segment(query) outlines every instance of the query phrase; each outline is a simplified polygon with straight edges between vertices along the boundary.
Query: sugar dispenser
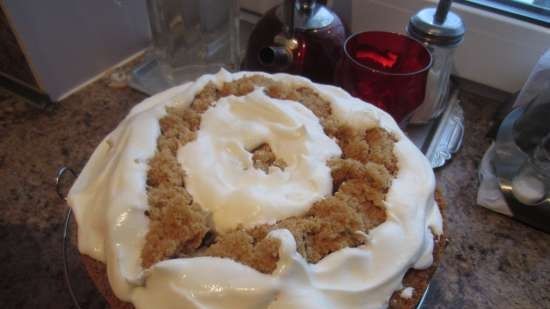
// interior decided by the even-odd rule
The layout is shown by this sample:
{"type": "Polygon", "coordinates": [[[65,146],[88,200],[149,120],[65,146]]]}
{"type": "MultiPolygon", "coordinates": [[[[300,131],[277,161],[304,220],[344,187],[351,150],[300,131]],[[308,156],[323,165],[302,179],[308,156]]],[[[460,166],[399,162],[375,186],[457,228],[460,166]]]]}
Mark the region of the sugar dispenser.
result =
{"type": "Polygon", "coordinates": [[[465,28],[461,18],[450,10],[452,0],[440,0],[437,7],[424,8],[411,17],[408,26],[406,28],[408,35],[422,42],[429,49],[432,54],[432,59],[433,63],[428,75],[425,98],[423,104],[416,110],[409,122],[419,124],[426,123],[440,115],[447,105],[449,93],[450,75],[453,68],[453,55],[454,51],[463,40],[465,28]]]}

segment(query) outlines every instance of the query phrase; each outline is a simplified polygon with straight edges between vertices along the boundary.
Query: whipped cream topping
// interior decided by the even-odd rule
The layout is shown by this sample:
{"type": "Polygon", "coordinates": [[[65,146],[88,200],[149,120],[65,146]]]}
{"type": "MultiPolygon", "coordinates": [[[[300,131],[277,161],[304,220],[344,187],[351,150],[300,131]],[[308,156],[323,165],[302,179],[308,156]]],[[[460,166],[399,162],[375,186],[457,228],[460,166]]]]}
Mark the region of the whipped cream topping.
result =
{"type": "Polygon", "coordinates": [[[302,105],[292,101],[272,99],[264,93],[263,89],[258,88],[250,94],[240,97],[231,96],[220,99],[215,106],[206,111],[202,117],[201,126],[196,140],[185,145],[178,151],[178,160],[186,173],[185,181],[187,190],[200,205],[212,212],[215,229],[222,232],[240,225],[250,227],[264,223],[274,223],[278,220],[299,215],[307,211],[314,202],[332,193],[332,179],[330,170],[326,164],[327,159],[341,155],[341,151],[335,141],[325,135],[317,117],[308,109],[302,105]],[[287,165],[283,170],[272,166],[268,172],[254,168],[251,150],[265,143],[269,144],[275,156],[283,160],[287,165]]]}
{"type": "Polygon", "coordinates": [[[400,297],[407,299],[409,299],[413,297],[414,289],[413,287],[407,287],[403,289],[400,294],[400,297]]]}
{"type": "MultiPolygon", "coordinates": [[[[387,221],[365,234],[368,240],[365,246],[342,249],[327,256],[315,264],[309,264],[296,251],[296,243],[288,230],[273,230],[268,236],[281,240],[280,257],[274,274],[266,275],[232,260],[212,257],[202,257],[162,261],[145,270],[140,267],[140,256],[149,222],[143,211],[148,208],[146,192],[147,160],[153,156],[160,131],[158,120],[165,115],[166,106],[188,106],[196,94],[210,81],[218,85],[253,73],[244,72],[233,74],[222,71],[218,74],[204,76],[195,82],[177,87],[150,98],[135,107],[121,124],[101,142],[69,192],[68,203],[73,208],[78,225],[80,252],[107,264],[109,281],[116,296],[123,300],[132,302],[137,309],[174,308],[386,308],[393,292],[402,288],[402,278],[410,267],[422,269],[432,265],[433,235],[442,234],[442,217],[434,200],[435,178],[430,166],[424,156],[407,138],[388,114],[351,96],[339,88],[315,84],[304,78],[283,74],[267,75],[291,85],[311,87],[330,103],[335,116],[357,128],[364,129],[380,126],[398,137],[394,150],[400,168],[386,197],[387,221]]],[[[266,99],[258,90],[241,98],[228,97],[219,101],[218,107],[206,112],[205,132],[200,133],[195,143],[179,149],[178,160],[189,169],[195,153],[195,164],[200,164],[205,150],[214,149],[218,160],[224,153],[229,157],[222,160],[233,161],[233,165],[220,165],[210,169],[213,176],[220,172],[225,177],[249,178],[243,168],[250,163],[250,157],[242,151],[267,140],[278,157],[287,156],[276,143],[282,142],[278,133],[287,132],[289,146],[295,141],[307,145],[301,158],[282,158],[288,163],[297,163],[287,172],[300,170],[305,163],[320,161],[338,153],[337,149],[314,150],[316,143],[332,144],[324,138],[316,142],[318,123],[310,114],[299,107],[289,108],[283,100],[266,99]],[[251,134],[250,140],[240,140],[236,148],[222,146],[235,142],[230,138],[215,139],[216,126],[223,115],[251,120],[252,114],[239,110],[239,106],[245,106],[249,101],[259,103],[258,108],[268,111],[266,118],[273,117],[287,125],[277,130],[268,120],[259,125],[267,133],[258,137],[237,125],[225,127],[241,137],[251,134]]],[[[252,215],[245,213],[246,218],[221,218],[215,223],[227,227],[246,221],[268,222],[280,217],[273,214],[268,201],[252,215]]],[[[326,177],[315,177],[316,183],[298,183],[311,189],[306,197],[313,201],[326,193],[326,177]]],[[[235,193],[223,178],[216,185],[223,189],[216,193],[223,197],[235,193]]],[[[260,171],[253,172],[269,183],[268,177],[281,177],[284,171],[273,169],[266,174],[260,171]]],[[[196,180],[197,185],[192,191],[194,198],[205,193],[200,180],[196,180]]],[[[311,170],[322,175],[326,165],[320,164],[311,170]]],[[[189,179],[197,175],[192,169],[189,179]]],[[[211,197],[205,196],[203,200],[206,204],[211,197]]]]}

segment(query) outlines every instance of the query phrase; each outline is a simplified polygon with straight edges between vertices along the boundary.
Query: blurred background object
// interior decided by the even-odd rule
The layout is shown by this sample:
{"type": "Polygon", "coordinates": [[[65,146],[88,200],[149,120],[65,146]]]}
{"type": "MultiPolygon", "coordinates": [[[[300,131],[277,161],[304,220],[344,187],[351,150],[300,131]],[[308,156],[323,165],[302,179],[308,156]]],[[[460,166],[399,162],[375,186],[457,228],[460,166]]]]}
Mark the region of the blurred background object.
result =
{"type": "Polygon", "coordinates": [[[480,205],[512,216],[517,219],[540,229],[550,232],[550,124],[548,120],[550,116],[550,49],[540,59],[515,101],[514,108],[501,123],[494,145],[486,153],[480,168],[481,185],[478,194],[477,201],[480,205]]]}
{"type": "Polygon", "coordinates": [[[341,52],[347,33],[341,20],[332,10],[325,6],[326,1],[307,0],[286,0],[281,4],[274,7],[270,10],[258,21],[249,38],[245,57],[243,63],[243,69],[254,71],[264,71],[272,73],[283,72],[305,76],[316,82],[333,84],[335,66],[341,52]]]}
{"type": "Polygon", "coordinates": [[[240,24],[241,26],[239,0],[147,0],[147,8],[152,38],[152,47],[142,62],[132,72],[130,86],[144,93],[151,95],[172,87],[195,79],[204,74],[214,73],[223,68],[230,71],[238,71],[240,62],[240,24]]]}
{"type": "Polygon", "coordinates": [[[98,78],[105,71],[119,63],[125,62],[140,54],[149,43],[149,30],[145,2],[124,0],[100,1],[82,1],[60,0],[52,2],[25,0],[1,0],[0,5],[4,14],[1,25],[3,34],[13,32],[13,38],[2,38],[2,49],[13,49],[6,44],[15,40],[23,57],[18,56],[18,60],[25,59],[26,65],[19,61],[13,62],[2,57],[2,75],[12,81],[23,81],[29,91],[33,90],[54,101],[58,101],[98,78]]]}
{"type": "Polygon", "coordinates": [[[147,0],[147,7],[152,36],[153,48],[153,54],[160,64],[163,73],[175,84],[193,80],[204,74],[218,72],[222,67],[233,72],[239,69],[239,2],[235,0],[147,0]]]}

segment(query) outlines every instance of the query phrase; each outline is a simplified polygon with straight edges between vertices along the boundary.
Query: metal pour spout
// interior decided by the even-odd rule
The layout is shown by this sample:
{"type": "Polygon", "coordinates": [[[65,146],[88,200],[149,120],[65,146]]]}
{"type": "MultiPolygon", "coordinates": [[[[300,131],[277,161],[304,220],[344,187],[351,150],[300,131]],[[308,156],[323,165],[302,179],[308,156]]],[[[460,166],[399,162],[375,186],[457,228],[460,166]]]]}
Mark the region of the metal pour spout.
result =
{"type": "Polygon", "coordinates": [[[283,22],[285,26],[284,32],[285,32],[286,37],[290,39],[294,36],[295,24],[294,26],[295,5],[296,0],[285,0],[284,4],[283,5],[283,12],[284,18],[283,22]]]}
{"type": "Polygon", "coordinates": [[[297,0],[285,0],[282,6],[283,32],[274,38],[274,45],[262,48],[259,52],[258,59],[261,64],[267,66],[272,66],[282,68],[289,66],[293,61],[293,50],[296,46],[295,31],[295,15],[297,0]]]}
{"type": "Polygon", "coordinates": [[[319,0],[285,0],[282,5],[280,18],[283,25],[282,32],[275,37],[272,45],[262,48],[258,55],[258,60],[262,65],[275,67],[284,68],[292,64],[294,60],[294,53],[298,45],[298,40],[295,32],[300,31],[314,29],[319,29],[328,26],[334,19],[333,15],[324,6],[327,1],[319,0]]]}
{"type": "Polygon", "coordinates": [[[438,24],[442,24],[445,22],[448,13],[452,4],[452,0],[440,0],[437,6],[436,12],[434,16],[434,23],[438,24]]]}

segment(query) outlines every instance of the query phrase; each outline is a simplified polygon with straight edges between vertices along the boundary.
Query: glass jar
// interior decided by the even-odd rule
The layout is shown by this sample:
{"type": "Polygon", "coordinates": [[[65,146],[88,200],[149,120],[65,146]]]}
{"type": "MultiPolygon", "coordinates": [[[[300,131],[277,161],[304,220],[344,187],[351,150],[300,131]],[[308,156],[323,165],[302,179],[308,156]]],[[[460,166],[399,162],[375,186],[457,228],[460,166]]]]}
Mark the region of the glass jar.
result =
{"type": "Polygon", "coordinates": [[[429,49],[432,54],[432,66],[429,72],[426,87],[426,93],[424,101],[414,113],[409,123],[419,124],[426,123],[440,115],[445,109],[449,100],[450,77],[453,69],[453,55],[456,48],[463,40],[465,29],[461,19],[458,15],[450,11],[451,1],[441,0],[438,4],[438,8],[426,8],[421,10],[411,18],[407,27],[407,31],[408,35],[420,41],[429,49]]]}
{"type": "Polygon", "coordinates": [[[193,80],[203,74],[216,72],[222,68],[232,71],[238,70],[239,60],[239,5],[237,0],[147,0],[147,5],[153,44],[153,53],[159,62],[163,73],[169,80],[179,82],[193,80]]]}
{"type": "Polygon", "coordinates": [[[530,154],[528,158],[520,169],[518,173],[514,178],[512,184],[512,191],[515,197],[521,202],[526,205],[539,205],[544,199],[548,198],[550,187],[550,134],[547,134],[536,147],[532,154],[530,154]]]}
{"type": "Polygon", "coordinates": [[[450,78],[453,67],[453,60],[454,48],[448,48],[435,45],[425,44],[432,55],[432,66],[428,73],[425,96],[423,104],[416,111],[411,120],[412,123],[426,122],[441,115],[441,114],[445,108],[449,98],[450,78]]]}

